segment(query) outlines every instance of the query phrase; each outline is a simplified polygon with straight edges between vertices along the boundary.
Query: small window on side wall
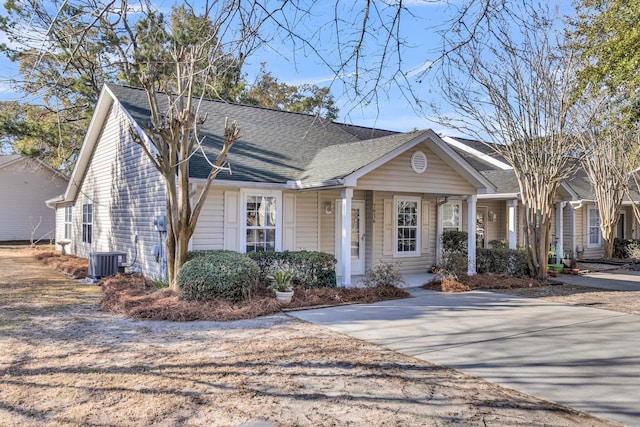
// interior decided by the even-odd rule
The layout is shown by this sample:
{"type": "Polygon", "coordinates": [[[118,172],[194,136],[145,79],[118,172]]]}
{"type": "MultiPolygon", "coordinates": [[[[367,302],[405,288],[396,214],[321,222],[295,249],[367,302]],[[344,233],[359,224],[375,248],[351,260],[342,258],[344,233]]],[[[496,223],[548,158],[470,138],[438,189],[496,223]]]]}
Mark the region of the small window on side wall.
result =
{"type": "Polygon", "coordinates": [[[90,203],[84,203],[82,206],[82,243],[92,244],[93,213],[93,205],[90,203]]]}
{"type": "Polygon", "coordinates": [[[64,239],[68,241],[72,239],[72,206],[65,206],[64,215],[64,239]]]}

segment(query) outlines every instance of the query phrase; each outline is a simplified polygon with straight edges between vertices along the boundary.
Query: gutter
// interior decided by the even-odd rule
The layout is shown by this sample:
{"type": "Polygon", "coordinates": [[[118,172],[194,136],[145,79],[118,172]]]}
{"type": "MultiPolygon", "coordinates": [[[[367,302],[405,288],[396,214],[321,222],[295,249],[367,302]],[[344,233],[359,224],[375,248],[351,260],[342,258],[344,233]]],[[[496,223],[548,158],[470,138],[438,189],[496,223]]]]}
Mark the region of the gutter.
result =
{"type": "Polygon", "coordinates": [[[56,209],[58,203],[64,201],[64,195],[60,195],[45,201],[46,206],[52,209],[56,209]]]}

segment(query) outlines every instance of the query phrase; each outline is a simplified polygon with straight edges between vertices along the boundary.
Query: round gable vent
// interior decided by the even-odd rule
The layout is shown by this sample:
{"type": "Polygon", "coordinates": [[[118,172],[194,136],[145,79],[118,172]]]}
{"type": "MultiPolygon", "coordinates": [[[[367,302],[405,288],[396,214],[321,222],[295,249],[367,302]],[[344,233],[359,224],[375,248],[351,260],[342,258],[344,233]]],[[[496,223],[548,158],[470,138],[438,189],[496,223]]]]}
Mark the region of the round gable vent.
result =
{"type": "Polygon", "coordinates": [[[417,151],[412,154],[411,159],[411,167],[414,172],[420,174],[425,172],[427,168],[427,158],[425,154],[421,151],[417,151]]]}

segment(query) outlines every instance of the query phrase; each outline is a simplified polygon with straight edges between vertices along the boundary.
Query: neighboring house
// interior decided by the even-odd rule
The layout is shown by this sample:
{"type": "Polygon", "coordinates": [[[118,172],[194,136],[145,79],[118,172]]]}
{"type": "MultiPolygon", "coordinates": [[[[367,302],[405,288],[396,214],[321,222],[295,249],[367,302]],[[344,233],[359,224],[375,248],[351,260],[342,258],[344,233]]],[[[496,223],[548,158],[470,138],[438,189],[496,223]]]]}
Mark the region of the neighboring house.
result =
{"type": "MultiPolygon", "coordinates": [[[[511,166],[487,144],[474,140],[456,137],[446,137],[442,139],[496,187],[496,192],[491,194],[482,194],[478,195],[477,218],[477,226],[478,246],[489,247],[492,241],[505,241],[512,248],[524,245],[525,225],[521,214],[522,210],[519,186],[511,166]]],[[[593,188],[584,170],[579,168],[572,177],[561,184],[554,203],[555,207],[552,217],[551,240],[551,251],[561,258],[566,254],[581,259],[598,258],[604,256],[604,251],[601,233],[599,227],[599,216],[593,188]]],[[[620,211],[620,219],[615,237],[629,239],[638,237],[638,224],[633,214],[630,200],[626,198],[620,211]]],[[[633,197],[640,201],[637,192],[632,192],[633,197]]]]}
{"type": "Polygon", "coordinates": [[[66,188],[68,181],[64,176],[39,160],[28,158],[14,154],[0,156],[0,197],[3,201],[0,205],[0,241],[29,241],[32,237],[36,241],[45,239],[50,240],[54,239],[55,216],[53,211],[45,206],[45,201],[61,193],[66,188]]]}
{"type": "MultiPolygon", "coordinates": [[[[338,261],[337,271],[340,285],[351,286],[353,276],[360,275],[380,261],[394,262],[401,273],[424,273],[438,261],[441,231],[454,228],[466,230],[474,241],[477,195],[494,193],[494,185],[431,130],[403,133],[390,132],[330,122],[308,115],[205,100],[200,107],[208,116],[201,133],[207,154],[214,158],[221,143],[225,117],[238,122],[240,136],[228,156],[230,171],[221,172],[211,188],[190,245],[191,249],[228,249],[241,252],[268,250],[314,250],[335,254],[338,261]]],[[[58,228],[57,241],[70,240],[70,252],[86,257],[93,251],[124,251],[131,267],[150,277],[161,277],[165,271],[163,253],[164,235],[154,224],[165,212],[165,194],[160,177],[131,135],[131,130],[143,136],[142,129],[148,124],[149,110],[144,90],[107,84],[101,94],[68,187],[56,206],[58,228]]],[[[190,161],[194,193],[200,192],[210,167],[199,152],[190,161]]],[[[469,252],[469,271],[475,272],[475,247],[469,252]]]]}

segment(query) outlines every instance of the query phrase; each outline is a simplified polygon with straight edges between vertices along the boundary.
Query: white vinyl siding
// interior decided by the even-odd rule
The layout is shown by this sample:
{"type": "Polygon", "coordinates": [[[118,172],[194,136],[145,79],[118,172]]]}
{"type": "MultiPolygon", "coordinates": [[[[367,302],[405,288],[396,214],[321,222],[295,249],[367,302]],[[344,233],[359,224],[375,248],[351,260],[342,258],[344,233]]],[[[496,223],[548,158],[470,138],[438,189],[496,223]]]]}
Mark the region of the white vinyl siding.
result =
{"type": "Polygon", "coordinates": [[[434,153],[427,145],[423,143],[391,160],[382,166],[358,179],[357,185],[358,189],[396,192],[400,191],[405,192],[443,194],[475,194],[476,190],[465,178],[434,153]],[[423,151],[427,155],[428,167],[424,173],[418,174],[411,169],[411,154],[417,150],[423,151]]]}
{"type": "Polygon", "coordinates": [[[136,261],[129,269],[141,273],[150,278],[160,278],[164,275],[165,267],[162,263],[155,260],[152,250],[155,243],[165,243],[160,233],[154,228],[153,221],[155,217],[166,213],[165,190],[161,177],[139,145],[130,137],[130,121],[119,107],[115,105],[109,112],[92,153],[90,163],[84,175],[80,179],[80,187],[73,211],[72,244],[67,249],[72,253],[87,258],[90,252],[122,251],[127,253],[127,262],[136,261]],[[83,203],[92,203],[92,245],[82,244],[82,207],[83,203]],[[137,235],[138,243],[134,242],[137,235]]]}
{"type": "Polygon", "coordinates": [[[374,266],[382,261],[390,263],[403,274],[425,273],[429,267],[435,264],[435,226],[428,227],[427,224],[435,224],[436,216],[435,199],[422,198],[417,194],[398,195],[391,192],[374,191],[372,199],[372,238],[366,237],[367,244],[372,246],[372,257],[370,265],[374,266]],[[394,257],[394,227],[393,223],[394,213],[394,196],[407,197],[414,197],[421,200],[421,238],[423,247],[419,255],[414,256],[394,257]],[[387,220],[386,214],[390,214],[391,221],[387,220]]]}
{"type": "Polygon", "coordinates": [[[67,181],[62,177],[33,159],[24,158],[0,168],[0,196],[2,200],[0,207],[0,241],[28,241],[31,237],[32,229],[29,221],[35,226],[40,223],[34,234],[34,239],[47,241],[55,239],[56,217],[54,210],[46,206],[45,201],[51,199],[64,193],[67,181]]]}
{"type": "Polygon", "coordinates": [[[319,225],[320,217],[324,216],[328,216],[325,211],[324,203],[319,205],[320,193],[308,192],[302,192],[295,195],[296,204],[295,217],[296,242],[295,247],[296,250],[309,250],[316,251],[320,249],[319,225]]]}
{"type": "MultiPolygon", "coordinates": [[[[192,250],[225,249],[224,244],[225,226],[224,222],[225,194],[226,190],[218,187],[212,187],[209,191],[204,205],[200,213],[197,223],[195,231],[192,237],[192,250]]],[[[237,242],[237,230],[233,241],[237,242]]],[[[235,197],[235,205],[237,211],[237,197],[235,197]]],[[[236,225],[239,219],[237,216],[235,222],[236,225]]],[[[233,250],[238,249],[234,245],[233,250]]],[[[235,192],[236,196],[239,193],[235,192]]]]}

